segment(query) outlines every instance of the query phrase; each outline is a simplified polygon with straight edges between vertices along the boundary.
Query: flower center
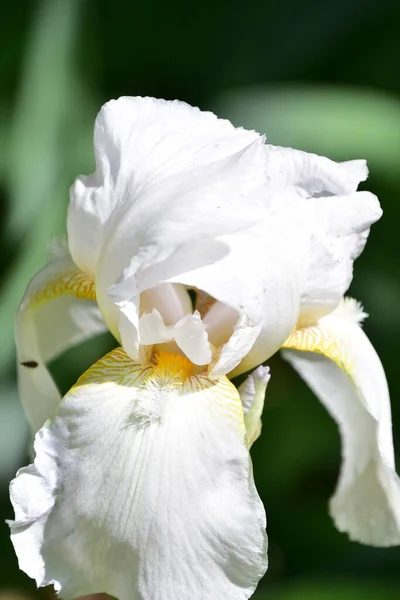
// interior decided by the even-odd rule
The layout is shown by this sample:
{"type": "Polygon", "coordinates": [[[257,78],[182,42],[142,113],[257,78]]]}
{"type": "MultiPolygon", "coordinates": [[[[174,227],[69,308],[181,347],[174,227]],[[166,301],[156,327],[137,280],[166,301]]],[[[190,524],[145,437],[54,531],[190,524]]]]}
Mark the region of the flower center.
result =
{"type": "Polygon", "coordinates": [[[161,387],[175,388],[181,386],[188,378],[194,374],[195,370],[195,366],[185,356],[162,351],[158,351],[153,354],[152,360],[151,369],[146,379],[146,384],[150,383],[154,383],[161,387]]]}

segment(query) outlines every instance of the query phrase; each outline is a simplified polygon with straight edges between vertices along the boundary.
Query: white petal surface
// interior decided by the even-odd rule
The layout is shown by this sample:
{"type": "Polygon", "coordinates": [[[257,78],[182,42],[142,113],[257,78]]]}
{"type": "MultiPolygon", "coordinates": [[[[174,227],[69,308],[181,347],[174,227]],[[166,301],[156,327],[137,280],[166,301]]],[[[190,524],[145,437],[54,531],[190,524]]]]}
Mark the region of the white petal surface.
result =
{"type": "Polygon", "coordinates": [[[157,309],[161,314],[166,325],[173,325],[183,318],[186,314],[191,313],[193,309],[191,299],[185,287],[178,284],[169,284],[165,283],[143,292],[140,297],[140,313],[150,313],[153,309],[157,309]]]}
{"type": "Polygon", "coordinates": [[[262,148],[254,146],[221,163],[202,168],[196,173],[184,173],[172,182],[151,190],[148,194],[132,204],[113,230],[103,248],[98,264],[98,272],[96,278],[96,291],[99,304],[113,333],[117,326],[119,316],[112,301],[119,296],[125,299],[169,281],[178,276],[220,261],[228,254],[230,249],[225,240],[216,238],[226,232],[245,231],[256,223],[263,220],[265,211],[262,186],[265,182],[264,164],[259,165],[257,154],[262,148]]]}
{"type": "Polygon", "coordinates": [[[295,326],[299,311],[303,256],[308,243],[308,233],[298,226],[298,215],[288,211],[287,205],[282,205],[282,209],[270,212],[266,220],[248,231],[219,237],[230,249],[229,254],[215,264],[177,276],[173,280],[203,290],[230,309],[225,311],[216,303],[204,317],[210,341],[221,339],[221,331],[226,337],[230,326],[231,337],[219,348],[219,353],[210,369],[210,376],[217,377],[230,372],[235,375],[255,367],[267,359],[278,350],[295,326]],[[238,316],[234,325],[234,310],[238,316]]]}
{"type": "Polygon", "coordinates": [[[311,198],[301,203],[304,225],[310,229],[310,245],[304,264],[306,274],[302,288],[299,326],[305,326],[313,323],[336,308],[350,285],[353,274],[353,261],[361,254],[368,237],[370,226],[379,219],[382,213],[378,200],[374,195],[367,192],[359,192],[348,195],[323,198],[311,198]]]}
{"type": "Polygon", "coordinates": [[[128,352],[137,361],[140,357],[139,304],[138,295],[143,294],[141,302],[159,310],[167,327],[179,321],[180,300],[176,294],[163,298],[155,292],[162,286],[181,283],[203,290],[231,309],[231,318],[216,332],[209,329],[210,339],[224,337],[229,328],[232,336],[218,345],[218,353],[210,372],[214,378],[231,371],[236,375],[261,363],[277,350],[293,328],[298,317],[303,327],[334,310],[352,279],[352,263],[362,250],[371,224],[380,217],[379,203],[370,193],[356,193],[359,182],[367,177],[365,161],[337,163],[326,158],[290,149],[263,145],[263,139],[257,133],[235,128],[228,122],[179,102],[169,102],[148,98],[121,98],[105,105],[97,117],[95,128],[96,172],[88,177],[80,177],[72,188],[68,222],[70,249],[77,264],[86,272],[96,274],[96,296],[104,318],[115,337],[126,340],[128,352]],[[122,332],[131,329],[129,337],[122,332]]]}
{"type": "Polygon", "coordinates": [[[293,211],[299,213],[299,218],[304,222],[299,226],[310,231],[310,244],[304,263],[306,274],[302,289],[299,326],[309,325],[336,308],[352,281],[353,261],[361,254],[367,239],[370,226],[379,219],[382,213],[377,198],[368,192],[356,192],[359,183],[367,178],[368,172],[365,161],[359,160],[337,163],[327,158],[293,149],[267,145],[265,149],[271,188],[276,190],[276,203],[282,202],[278,193],[295,190],[299,196],[293,205],[293,211]]]}
{"type": "Polygon", "coordinates": [[[285,147],[265,145],[266,161],[270,178],[270,186],[277,191],[284,189],[295,188],[302,192],[308,197],[319,195],[325,196],[355,193],[360,182],[367,178],[368,172],[365,160],[354,160],[341,163],[337,163],[325,157],[310,153],[285,147]]]}
{"type": "MultiPolygon", "coordinates": [[[[377,198],[366,191],[348,195],[319,198],[304,198],[287,194],[277,195],[262,223],[245,231],[218,238],[231,248],[229,254],[214,264],[172,279],[205,291],[221,302],[213,304],[204,319],[211,342],[216,343],[225,337],[225,343],[211,371],[212,377],[230,372],[234,376],[251,369],[268,359],[294,328],[296,318],[300,327],[313,323],[336,308],[351,282],[353,271],[353,262],[363,250],[371,224],[381,216],[381,210],[377,198]]],[[[351,186],[343,183],[341,190],[349,190],[351,186]]]]}
{"type": "Polygon", "coordinates": [[[261,418],[263,410],[266,390],[270,378],[269,367],[259,366],[253,373],[249,375],[243,383],[239,386],[238,391],[241,399],[244,412],[244,420],[247,434],[247,438],[249,447],[257,440],[261,433],[261,418]]]}
{"type": "Polygon", "coordinates": [[[392,436],[390,402],[385,375],[379,358],[358,322],[365,315],[355,301],[347,298],[332,315],[322,318],[317,325],[296,331],[284,346],[305,351],[285,350],[284,356],[306,381],[337,422],[341,433],[343,462],[338,486],[330,504],[331,513],[338,529],[348,533],[351,539],[371,545],[387,546],[400,544],[400,481],[395,471],[392,436]]]}
{"type": "Polygon", "coordinates": [[[162,317],[155,308],[151,313],[144,314],[140,319],[139,323],[140,343],[146,345],[160,344],[171,341],[175,341],[177,345],[188,358],[192,362],[197,365],[206,365],[211,361],[212,355],[210,346],[204,324],[198,311],[186,315],[174,325],[166,326],[162,317]]]}
{"type": "Polygon", "coordinates": [[[18,381],[21,400],[28,419],[35,433],[53,413],[62,398],[46,366],[47,362],[53,359],[70,347],[107,330],[94,300],[93,282],[77,269],[68,255],[52,259],[31,281],[18,309],[15,327],[17,354],[18,381]]]}
{"type": "MultiPolygon", "coordinates": [[[[137,295],[166,283],[169,279],[220,261],[230,250],[229,244],[215,240],[220,235],[245,229],[260,221],[268,203],[266,191],[268,184],[263,138],[256,133],[234,128],[230,123],[179,102],[167,102],[150,98],[122,98],[105,105],[97,118],[95,129],[96,172],[92,176],[79,178],[72,189],[68,221],[68,230],[71,253],[78,265],[87,273],[96,273],[96,290],[97,300],[109,328],[117,339],[123,335],[119,332],[121,311],[124,315],[123,324],[133,315],[132,325],[137,328],[137,295]]],[[[140,344],[139,331],[135,332],[133,347],[140,344]]]]}
{"type": "Polygon", "coordinates": [[[212,354],[205,327],[197,310],[193,314],[187,315],[179,322],[174,326],[173,330],[174,338],[178,346],[191,361],[197,365],[206,365],[211,362],[212,354]]]}
{"type": "Polygon", "coordinates": [[[11,526],[12,538],[22,568],[42,586],[52,582],[65,600],[92,593],[106,592],[122,600],[183,600],[247,600],[266,569],[265,513],[254,486],[246,443],[242,409],[238,393],[226,378],[214,383],[205,376],[190,376],[188,360],[163,354],[156,366],[143,368],[133,364],[121,348],[108,355],[89,370],[63,400],[55,418],[41,429],[35,440],[35,464],[20,470],[10,487],[16,516],[11,526]]]}
{"type": "MultiPolygon", "coordinates": [[[[126,97],[106,103],[96,119],[94,140],[96,159],[96,171],[93,175],[78,178],[71,191],[71,202],[69,210],[68,230],[71,253],[74,259],[83,270],[94,273],[102,247],[109,233],[121,219],[129,221],[128,228],[132,226],[131,239],[136,238],[134,244],[141,245],[146,224],[151,224],[155,216],[158,224],[176,195],[181,197],[193,194],[196,186],[214,178],[214,189],[213,199],[217,199],[224,187],[224,170],[233,166],[240,170],[243,165],[248,177],[253,180],[246,185],[242,174],[235,178],[236,184],[242,177],[242,188],[239,193],[253,184],[262,160],[262,140],[258,134],[235,128],[227,121],[218,119],[211,113],[204,112],[178,101],[170,102],[152,98],[126,97]],[[254,143],[259,143],[259,165],[240,156],[254,143]],[[214,174],[215,170],[221,175],[221,185],[217,185],[214,174]],[[167,192],[171,184],[174,189],[172,196],[167,192]]],[[[186,211],[197,211],[192,199],[186,211]]],[[[254,159],[254,152],[250,150],[250,158],[254,159]]]]}

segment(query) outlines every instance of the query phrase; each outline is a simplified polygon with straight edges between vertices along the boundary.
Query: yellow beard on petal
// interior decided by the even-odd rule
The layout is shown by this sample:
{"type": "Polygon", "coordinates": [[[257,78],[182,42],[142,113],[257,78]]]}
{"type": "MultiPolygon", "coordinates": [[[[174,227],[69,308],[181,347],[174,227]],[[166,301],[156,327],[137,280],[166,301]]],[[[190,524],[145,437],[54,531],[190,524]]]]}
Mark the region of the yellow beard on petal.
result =
{"type": "Polygon", "coordinates": [[[195,366],[184,356],[161,351],[160,353],[156,351],[153,356],[151,369],[146,379],[146,383],[154,382],[165,387],[174,386],[172,387],[177,387],[183,384],[190,376],[194,374],[194,370],[195,366]]]}
{"type": "Polygon", "coordinates": [[[205,371],[199,374],[198,367],[190,362],[186,357],[176,354],[156,350],[149,365],[142,365],[133,362],[122,347],[113,350],[88,369],[78,380],[71,391],[83,386],[116,384],[128,387],[140,387],[142,391],[141,409],[144,417],[144,422],[150,422],[162,417],[163,409],[162,404],[167,402],[172,396],[184,396],[186,402],[190,402],[190,397],[202,397],[204,402],[211,403],[215,411],[220,412],[222,417],[227,416],[234,422],[237,429],[244,438],[245,432],[243,409],[239,394],[234,385],[224,376],[216,380],[209,379],[205,371]]]}

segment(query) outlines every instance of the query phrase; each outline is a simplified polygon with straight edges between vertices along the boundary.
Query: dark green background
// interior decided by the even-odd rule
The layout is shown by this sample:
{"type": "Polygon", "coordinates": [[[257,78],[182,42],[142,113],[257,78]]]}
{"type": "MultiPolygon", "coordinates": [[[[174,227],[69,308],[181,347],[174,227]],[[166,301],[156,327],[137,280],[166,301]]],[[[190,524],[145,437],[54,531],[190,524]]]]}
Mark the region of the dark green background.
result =
{"type": "MultiPolygon", "coordinates": [[[[77,173],[89,173],[93,166],[91,137],[94,117],[103,102],[120,95],[148,95],[182,99],[265,133],[271,142],[322,153],[337,159],[368,158],[371,174],[366,187],[379,195],[385,217],[374,227],[366,250],[357,262],[351,294],[362,301],[370,317],[364,326],[384,362],[393,400],[394,437],[400,451],[399,351],[400,323],[399,235],[400,141],[400,2],[384,0],[306,1],[290,0],[220,0],[197,2],[174,0],[168,2],[53,0],[3,3],[1,8],[0,101],[0,186],[1,210],[0,267],[0,520],[12,517],[6,489],[17,467],[27,461],[28,431],[16,396],[12,323],[16,305],[30,276],[45,262],[48,239],[63,232],[69,187],[77,173]]],[[[270,569],[254,598],[278,600],[321,600],[400,599],[400,549],[374,550],[351,542],[334,528],[327,512],[327,500],[334,490],[341,454],[336,427],[319,403],[279,357],[270,360],[272,375],[265,406],[263,435],[253,448],[255,479],[267,510],[270,545],[270,569]]],[[[17,568],[6,525],[0,525],[0,595],[15,592],[36,595],[33,584],[17,568]]],[[[64,390],[111,342],[105,338],[57,360],[52,368],[64,390]]]]}

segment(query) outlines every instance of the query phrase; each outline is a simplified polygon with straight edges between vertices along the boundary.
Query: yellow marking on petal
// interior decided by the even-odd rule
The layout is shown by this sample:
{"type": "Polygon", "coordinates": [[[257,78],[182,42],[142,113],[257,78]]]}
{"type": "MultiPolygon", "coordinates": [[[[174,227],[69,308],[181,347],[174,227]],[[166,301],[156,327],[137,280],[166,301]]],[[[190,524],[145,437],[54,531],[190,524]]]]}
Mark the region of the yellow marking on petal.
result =
{"type": "Polygon", "coordinates": [[[57,274],[54,278],[49,281],[33,295],[30,301],[30,309],[34,310],[44,303],[50,300],[63,295],[68,295],[89,300],[96,301],[95,283],[93,278],[80,270],[75,269],[71,269],[57,274]]]}
{"type": "Polygon", "coordinates": [[[320,325],[317,325],[295,330],[281,348],[285,348],[318,353],[323,355],[335,362],[340,368],[348,374],[350,374],[353,368],[353,359],[348,349],[342,340],[338,337],[329,329],[320,325]]]}
{"type": "Polygon", "coordinates": [[[80,377],[72,389],[80,386],[94,384],[101,384],[111,382],[121,385],[128,386],[134,385],[140,378],[145,378],[150,371],[151,367],[134,363],[130,357],[126,353],[122,347],[118,347],[107,354],[93,365],[84,373],[80,377]]]}
{"type": "Polygon", "coordinates": [[[199,397],[221,415],[221,419],[228,417],[233,422],[245,441],[245,430],[242,403],[236,387],[224,376],[217,380],[212,380],[204,373],[196,373],[197,367],[190,362],[187,358],[179,355],[163,352],[155,354],[153,358],[153,364],[145,365],[135,364],[121,347],[111,351],[86,371],[78,380],[72,389],[82,386],[113,383],[126,386],[138,386],[151,393],[166,392],[186,396],[188,403],[195,394],[198,402],[199,397]]]}
{"type": "Polygon", "coordinates": [[[206,398],[213,403],[214,407],[234,420],[244,431],[243,412],[241,401],[237,389],[225,376],[216,381],[212,380],[204,373],[196,373],[197,367],[185,357],[180,355],[164,352],[160,352],[155,354],[153,359],[154,363],[146,378],[146,385],[155,385],[159,388],[181,390],[182,394],[200,393],[206,398]]]}

